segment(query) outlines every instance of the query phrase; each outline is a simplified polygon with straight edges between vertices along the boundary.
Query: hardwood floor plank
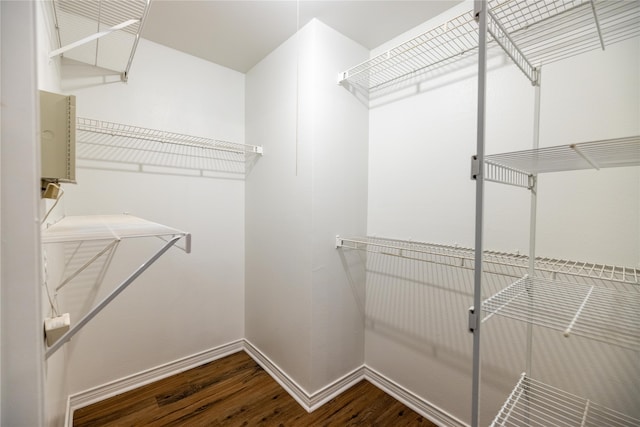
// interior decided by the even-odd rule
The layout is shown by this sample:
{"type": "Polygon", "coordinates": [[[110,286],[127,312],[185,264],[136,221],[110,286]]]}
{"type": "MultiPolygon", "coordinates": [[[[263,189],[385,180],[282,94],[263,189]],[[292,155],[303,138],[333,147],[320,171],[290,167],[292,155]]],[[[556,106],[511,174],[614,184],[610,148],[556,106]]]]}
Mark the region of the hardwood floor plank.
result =
{"type": "Polygon", "coordinates": [[[252,426],[321,427],[370,426],[414,426],[435,427],[435,425],[368,382],[363,380],[311,413],[307,413],[286,391],[243,351],[223,358],[75,411],[73,427],[99,426],[103,427],[128,426],[162,427],[177,426],[214,426],[231,427],[252,426]]]}

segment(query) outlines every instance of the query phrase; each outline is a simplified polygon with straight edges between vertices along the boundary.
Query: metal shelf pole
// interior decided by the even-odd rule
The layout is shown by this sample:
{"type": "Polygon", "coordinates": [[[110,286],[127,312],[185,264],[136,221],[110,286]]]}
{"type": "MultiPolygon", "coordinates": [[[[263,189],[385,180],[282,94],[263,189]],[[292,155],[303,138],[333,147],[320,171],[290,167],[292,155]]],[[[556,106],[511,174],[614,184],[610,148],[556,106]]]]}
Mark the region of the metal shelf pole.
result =
{"type": "Polygon", "coordinates": [[[470,326],[473,332],[473,367],[472,390],[472,404],[471,427],[479,427],[480,381],[481,377],[480,350],[480,327],[481,323],[479,320],[482,316],[482,302],[483,238],[484,179],[485,116],[486,96],[487,46],[487,0],[474,0],[474,12],[478,21],[479,27],[478,70],[477,127],[477,160],[481,166],[475,178],[476,182],[476,202],[475,206],[476,214],[475,232],[474,309],[470,316],[470,326]]]}

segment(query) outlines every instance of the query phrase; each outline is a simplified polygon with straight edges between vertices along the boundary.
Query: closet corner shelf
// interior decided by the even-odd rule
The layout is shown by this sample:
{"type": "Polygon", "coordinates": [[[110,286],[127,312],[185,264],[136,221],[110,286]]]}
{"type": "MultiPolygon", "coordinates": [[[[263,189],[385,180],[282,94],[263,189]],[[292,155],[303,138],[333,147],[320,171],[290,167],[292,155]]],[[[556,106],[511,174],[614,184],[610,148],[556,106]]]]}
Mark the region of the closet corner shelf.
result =
{"type": "Polygon", "coordinates": [[[636,166],[640,166],[640,135],[622,138],[585,142],[566,145],[519,151],[485,156],[485,180],[527,188],[532,186],[531,177],[536,174],[577,170],[636,166]]]}
{"type": "MultiPolygon", "coordinates": [[[[640,32],[640,6],[638,2],[619,0],[604,1],[574,0],[555,0],[532,2],[528,0],[495,0],[489,2],[490,11],[488,28],[492,38],[491,43],[500,45],[534,85],[537,81],[536,67],[593,50],[602,49],[611,44],[638,36],[640,32]]],[[[343,72],[339,76],[339,83],[360,87],[370,92],[396,81],[430,70],[460,62],[476,50],[478,46],[478,28],[473,11],[469,11],[421,34],[389,50],[343,72]]]]}
{"type": "Polygon", "coordinates": [[[54,24],[57,32],[59,48],[50,52],[49,57],[62,55],[77,61],[108,70],[119,72],[122,81],[127,81],[144,23],[148,14],[151,0],[103,1],[53,0],[53,6],[54,24]]]}
{"type": "Polygon", "coordinates": [[[640,292],[634,292],[546,279],[524,277],[482,302],[483,317],[482,322],[488,321],[494,314],[563,332],[566,338],[575,335],[637,351],[640,351],[640,313],[634,308],[640,306],[640,292]]]}
{"type": "Polygon", "coordinates": [[[501,427],[526,425],[539,426],[555,425],[572,426],[604,426],[631,427],[640,425],[640,420],[636,419],[560,389],[553,387],[542,382],[531,378],[523,373],[492,423],[490,427],[501,427]]]}
{"type": "Polygon", "coordinates": [[[41,236],[42,244],[53,243],[78,242],[80,244],[86,241],[110,241],[107,245],[82,266],[64,280],[55,290],[58,290],[108,251],[113,251],[117,245],[122,239],[148,237],[156,237],[165,241],[164,245],[152,255],[113,290],[110,294],[97,304],[53,344],[45,352],[45,358],[49,358],[87,324],[92,319],[168,250],[176,244],[178,240],[185,238],[185,252],[189,253],[191,249],[191,237],[189,233],[126,214],[116,215],[67,216],[42,231],[41,236]]]}

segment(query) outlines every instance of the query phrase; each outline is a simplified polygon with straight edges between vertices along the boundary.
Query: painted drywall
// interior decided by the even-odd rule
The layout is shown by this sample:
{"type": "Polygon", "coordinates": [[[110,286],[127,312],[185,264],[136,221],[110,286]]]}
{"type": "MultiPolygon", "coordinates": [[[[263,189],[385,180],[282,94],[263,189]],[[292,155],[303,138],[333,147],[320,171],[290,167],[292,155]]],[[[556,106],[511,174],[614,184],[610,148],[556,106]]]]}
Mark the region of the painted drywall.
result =
{"type": "MultiPolygon", "coordinates": [[[[176,249],[170,250],[96,317],[66,346],[69,392],[74,393],[242,338],[244,334],[244,177],[233,179],[200,177],[180,168],[155,169],[154,173],[111,161],[100,154],[85,151],[78,163],[77,185],[64,185],[66,215],[109,214],[128,213],[192,233],[192,254],[176,249]]],[[[105,82],[105,76],[89,74],[81,64],[67,63],[62,68],[62,89],[76,95],[78,116],[185,134],[244,143],[244,75],[144,40],[139,43],[128,82],[105,82]]],[[[100,277],[105,258],[62,289],[60,296],[64,310],[71,313],[72,323],[103,298],[164,244],[159,238],[121,242],[100,282],[100,277]]],[[[87,243],[72,257],[74,246],[65,245],[66,254],[72,265],[79,266],[101,247],[87,243]]]]}
{"type": "Polygon", "coordinates": [[[363,331],[362,314],[358,307],[358,293],[345,276],[339,252],[333,248],[336,233],[356,234],[365,231],[367,109],[335,83],[338,70],[350,61],[365,58],[367,51],[318,21],[312,21],[247,73],[247,139],[263,141],[266,157],[256,166],[246,182],[246,337],[305,390],[311,394],[361,364],[363,359],[363,331]]]}
{"type": "Polygon", "coordinates": [[[335,235],[361,235],[366,232],[366,200],[368,144],[368,112],[366,106],[336,83],[336,70],[343,70],[353,62],[366,57],[367,52],[362,47],[321,22],[316,19],[310,23],[311,45],[301,56],[300,79],[300,141],[310,141],[313,150],[312,169],[312,323],[312,373],[311,384],[312,390],[318,390],[364,363],[364,319],[363,315],[364,289],[345,274],[344,263],[349,261],[344,253],[334,248],[335,235]]]}
{"type": "MultiPolygon", "coordinates": [[[[473,65],[448,72],[433,79],[371,100],[369,127],[369,170],[368,235],[473,246],[475,188],[469,177],[471,155],[475,154],[476,96],[475,69],[473,65]]],[[[461,420],[470,421],[471,336],[467,331],[467,309],[472,303],[472,279],[460,269],[421,266],[377,256],[367,257],[367,323],[365,360],[369,366],[461,420]]],[[[540,177],[537,246],[537,255],[637,267],[639,255],[640,173],[637,167],[544,176],[540,177]]],[[[639,41],[635,39],[542,68],[541,146],[635,135],[639,130],[639,41]]],[[[638,368],[630,362],[633,353],[575,339],[565,340],[547,336],[546,331],[535,331],[534,373],[555,384],[637,417],[638,368]],[[602,365],[604,359],[617,361],[602,365]]],[[[526,149],[532,145],[534,89],[508,60],[495,55],[489,65],[487,113],[487,153],[526,149]]],[[[492,320],[483,331],[483,401],[482,426],[489,423],[525,365],[522,325],[492,320]]],[[[485,208],[485,249],[528,253],[529,193],[518,189],[487,182],[485,208]]],[[[502,278],[487,276],[487,293],[507,285],[502,278]]],[[[433,21],[442,21],[465,12],[464,5],[433,21]]],[[[399,41],[392,41],[373,53],[382,52],[399,41]]]]}
{"type": "Polygon", "coordinates": [[[1,2],[0,6],[1,72],[1,101],[2,107],[0,183],[1,205],[0,219],[1,257],[0,299],[1,303],[0,388],[0,424],[10,426],[39,426],[45,423],[43,343],[42,335],[41,278],[39,219],[39,145],[34,129],[38,129],[36,47],[36,8],[34,2],[1,2]]]}

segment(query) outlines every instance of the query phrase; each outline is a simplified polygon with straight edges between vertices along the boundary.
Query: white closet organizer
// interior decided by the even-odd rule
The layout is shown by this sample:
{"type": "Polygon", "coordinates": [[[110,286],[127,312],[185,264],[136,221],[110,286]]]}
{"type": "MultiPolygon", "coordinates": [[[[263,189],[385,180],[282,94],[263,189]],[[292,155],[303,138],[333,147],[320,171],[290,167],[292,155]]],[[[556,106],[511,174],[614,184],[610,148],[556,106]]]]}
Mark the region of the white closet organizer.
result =
{"type": "MultiPolygon", "coordinates": [[[[494,315],[508,316],[517,300],[533,289],[543,297],[534,303],[525,302],[527,312],[517,318],[532,324],[532,319],[567,335],[579,335],[628,348],[639,349],[638,315],[626,309],[638,303],[637,293],[610,292],[579,284],[581,278],[594,278],[638,286],[638,269],[535,257],[535,242],[531,243],[531,257],[511,256],[507,265],[514,263],[530,274],[492,298],[482,301],[482,273],[496,270],[495,254],[483,251],[483,213],[484,181],[495,181],[531,189],[535,188],[537,174],[553,171],[638,165],[638,137],[589,142],[502,156],[485,156],[486,67],[489,50],[498,47],[508,55],[534,86],[539,87],[540,66],[611,45],[640,35],[640,2],[619,0],[476,0],[473,10],[454,18],[339,74],[339,83],[371,94],[405,81],[418,83],[429,78],[432,71],[447,72],[458,65],[466,66],[478,56],[478,106],[477,153],[472,164],[472,176],[476,181],[476,227],[474,259],[474,307],[469,314],[469,326],[474,335],[471,426],[478,427],[480,410],[480,324],[494,315]],[[612,334],[600,310],[622,310],[620,317],[627,317],[612,334]],[[559,318],[549,324],[543,318],[549,309],[558,311],[559,318]],[[529,316],[531,306],[541,308],[537,314],[529,316]]],[[[530,379],[525,374],[496,419],[493,425],[640,425],[640,421],[617,413],[530,379]],[[580,417],[564,415],[570,411],[567,401],[580,402],[580,417]],[[521,404],[525,405],[525,418],[519,418],[521,404]]],[[[437,261],[449,265],[458,261],[463,268],[469,264],[469,250],[425,244],[381,242],[365,238],[338,238],[335,245],[432,262],[437,261]]],[[[539,92],[536,88],[536,127],[539,123],[539,92]]],[[[536,128],[533,141],[537,149],[538,132],[536,128]]],[[[532,196],[532,212],[535,212],[535,196],[532,196]]],[[[532,230],[535,230],[535,214],[532,214],[532,230]]]]}
{"type": "Polygon", "coordinates": [[[67,216],[42,231],[41,236],[42,244],[67,243],[77,242],[80,246],[82,242],[95,241],[103,241],[107,242],[104,248],[96,253],[92,258],[65,279],[57,286],[56,290],[60,289],[81,272],[107,252],[114,249],[120,241],[124,239],[157,237],[167,242],[123,281],[106,297],[93,308],[50,347],[45,351],[45,358],[48,358],[77,333],[93,318],[161,256],[181,239],[185,240],[184,252],[190,253],[191,247],[191,235],[186,232],[126,214],[116,215],[67,216]]]}
{"type": "MultiPolygon", "coordinates": [[[[484,181],[492,181],[531,189],[531,210],[530,253],[535,254],[537,175],[541,173],[640,165],[640,136],[572,144],[556,147],[538,148],[539,128],[539,89],[536,90],[534,149],[485,157],[485,97],[488,33],[496,39],[496,28],[500,29],[497,40],[535,87],[539,85],[538,77],[541,64],[563,59],[580,53],[640,34],[640,2],[608,1],[597,2],[559,1],[539,1],[532,5],[519,1],[513,1],[491,9],[486,2],[476,2],[479,30],[478,102],[477,154],[472,163],[472,176],[476,181],[476,242],[474,292],[474,306],[477,310],[471,309],[469,323],[474,336],[472,427],[479,426],[480,394],[480,325],[496,314],[528,323],[526,371],[491,426],[532,425],[608,425],[625,426],[640,425],[640,420],[613,411],[530,378],[532,343],[531,326],[536,325],[560,331],[567,337],[575,335],[640,352],[640,317],[635,309],[640,301],[640,293],[623,291],[605,286],[596,286],[540,277],[535,261],[530,261],[528,275],[483,301],[483,213],[484,181]],[[536,18],[543,9],[548,16],[543,19],[536,18]],[[525,21],[531,23],[524,26],[511,25],[525,21]],[[511,44],[499,42],[503,35],[511,44]],[[529,64],[536,64],[531,73],[528,69],[529,64]],[[592,34],[597,34],[597,43],[593,41],[592,34]]],[[[637,269],[619,269],[626,282],[632,285],[639,285],[637,269]]]]}
{"type": "Polygon", "coordinates": [[[206,138],[123,124],[84,118],[77,118],[77,156],[79,160],[116,163],[134,166],[137,171],[150,170],[150,167],[168,168],[188,170],[203,176],[209,176],[213,173],[220,172],[241,176],[245,175],[252,161],[263,153],[262,147],[206,138]]]}
{"type": "Polygon", "coordinates": [[[151,0],[119,0],[113,1],[93,0],[89,1],[67,0],[53,0],[53,12],[59,47],[49,53],[50,58],[61,55],[71,59],[98,67],[118,72],[122,81],[127,81],[142,29],[149,10],[151,0]]]}
{"type": "MultiPolygon", "coordinates": [[[[634,1],[545,0],[536,2],[519,0],[513,1],[489,1],[488,30],[493,38],[489,42],[493,45],[500,45],[532,82],[537,81],[537,72],[532,64],[550,63],[640,35],[640,6],[634,1]]],[[[338,80],[343,85],[349,84],[371,92],[403,79],[418,76],[429,71],[463,62],[467,58],[472,58],[478,51],[478,28],[474,11],[469,11],[427,31],[371,59],[340,73],[338,80]]]]}

